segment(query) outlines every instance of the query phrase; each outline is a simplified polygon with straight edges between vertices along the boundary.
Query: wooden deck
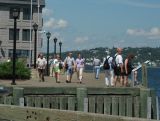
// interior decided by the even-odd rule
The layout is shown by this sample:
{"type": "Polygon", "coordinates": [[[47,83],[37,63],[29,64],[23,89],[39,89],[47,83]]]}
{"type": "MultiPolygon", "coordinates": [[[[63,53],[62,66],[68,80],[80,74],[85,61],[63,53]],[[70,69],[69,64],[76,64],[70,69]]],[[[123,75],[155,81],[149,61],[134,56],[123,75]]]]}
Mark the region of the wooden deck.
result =
{"type": "MultiPolygon", "coordinates": [[[[32,72],[32,78],[29,80],[16,80],[16,84],[18,85],[14,85],[19,87],[22,86],[22,87],[25,86],[42,87],[102,87],[107,88],[107,86],[105,84],[105,75],[102,71],[102,74],[101,72],[98,80],[93,77],[95,77],[94,73],[88,73],[84,72],[83,77],[82,84],[79,84],[78,81],[76,73],[73,74],[73,76],[72,83],[68,83],[64,82],[66,81],[66,76],[65,74],[61,74],[60,77],[60,82],[62,83],[56,83],[55,79],[54,77],[46,76],[45,77],[45,82],[39,82],[39,80],[37,72],[34,69],[32,72]]],[[[11,80],[0,80],[0,85],[8,86],[12,86],[11,84],[11,80]]]]}

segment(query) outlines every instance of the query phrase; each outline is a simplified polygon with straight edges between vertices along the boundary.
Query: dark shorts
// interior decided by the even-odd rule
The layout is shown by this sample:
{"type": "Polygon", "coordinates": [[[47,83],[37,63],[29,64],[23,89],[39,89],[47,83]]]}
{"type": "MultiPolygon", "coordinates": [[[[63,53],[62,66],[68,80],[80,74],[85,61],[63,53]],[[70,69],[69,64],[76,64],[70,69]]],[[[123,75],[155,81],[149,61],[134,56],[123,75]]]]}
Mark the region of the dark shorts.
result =
{"type": "Polygon", "coordinates": [[[121,68],[120,67],[116,67],[114,70],[115,77],[116,76],[123,76],[125,74],[121,72],[121,68]]]}
{"type": "Polygon", "coordinates": [[[124,76],[129,76],[131,73],[131,71],[127,72],[129,73],[124,72],[124,76]]]}

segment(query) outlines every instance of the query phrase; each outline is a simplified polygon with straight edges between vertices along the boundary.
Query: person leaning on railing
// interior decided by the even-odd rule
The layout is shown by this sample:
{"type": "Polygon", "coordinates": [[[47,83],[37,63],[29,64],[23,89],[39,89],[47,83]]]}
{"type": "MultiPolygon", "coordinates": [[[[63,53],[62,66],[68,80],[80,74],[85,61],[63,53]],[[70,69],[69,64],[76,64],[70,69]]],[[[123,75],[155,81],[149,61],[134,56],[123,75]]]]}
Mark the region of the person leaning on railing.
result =
{"type": "Polygon", "coordinates": [[[132,62],[132,61],[134,58],[135,57],[134,54],[128,54],[128,55],[124,62],[124,86],[128,86],[128,77],[131,73],[133,69],[132,62]]]}

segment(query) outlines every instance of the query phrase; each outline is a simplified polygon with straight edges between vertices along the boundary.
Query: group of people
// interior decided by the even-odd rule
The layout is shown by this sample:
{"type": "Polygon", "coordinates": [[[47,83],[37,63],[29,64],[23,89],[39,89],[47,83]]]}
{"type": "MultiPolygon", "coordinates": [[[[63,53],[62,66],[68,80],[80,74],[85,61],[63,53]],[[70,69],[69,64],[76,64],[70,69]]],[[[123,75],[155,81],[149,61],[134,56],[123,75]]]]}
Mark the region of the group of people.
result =
{"type": "MultiPolygon", "coordinates": [[[[79,83],[82,83],[83,73],[85,62],[84,57],[83,59],[80,53],[77,55],[77,59],[76,60],[72,57],[72,53],[70,52],[65,59],[63,63],[59,55],[58,54],[54,56],[54,57],[50,59],[49,63],[50,67],[50,76],[55,77],[57,83],[60,83],[60,74],[61,70],[65,70],[67,76],[66,77],[66,83],[71,83],[72,77],[74,72],[77,72],[77,77],[79,81],[79,83]]],[[[37,65],[40,81],[44,81],[44,76],[45,66],[46,68],[47,62],[45,58],[44,58],[42,54],[40,54],[37,60],[37,65]]]]}
{"type": "MultiPolygon", "coordinates": [[[[108,86],[116,86],[118,81],[120,82],[121,86],[128,86],[128,76],[130,75],[133,68],[132,67],[132,61],[134,57],[134,55],[132,54],[128,54],[128,56],[124,59],[123,60],[122,53],[122,48],[117,48],[117,52],[112,58],[109,53],[106,58],[102,63],[100,60],[101,59],[95,58],[93,60],[93,65],[95,72],[95,79],[99,79],[99,75],[101,66],[103,66],[103,68],[105,72],[105,84],[108,86]],[[108,64],[108,68],[107,66],[106,64],[108,64]]],[[[78,73],[77,74],[77,78],[79,81],[79,83],[82,83],[83,73],[84,68],[85,64],[85,59],[81,56],[80,52],[77,56],[76,61],[73,56],[72,58],[72,53],[70,52],[64,60],[63,62],[58,54],[56,55],[52,58],[51,57],[49,61],[50,69],[50,76],[55,77],[57,83],[60,83],[60,74],[61,70],[65,70],[66,74],[66,83],[71,83],[72,77],[74,72],[78,73]]],[[[37,60],[37,66],[39,74],[40,80],[40,81],[44,81],[44,71],[47,64],[46,59],[42,56],[44,55],[40,54],[37,60]]]]}
{"type": "MultiPolygon", "coordinates": [[[[132,65],[132,60],[134,59],[134,55],[132,54],[128,54],[126,58],[124,59],[123,60],[122,53],[122,48],[117,48],[117,52],[112,58],[108,52],[108,54],[106,59],[104,60],[103,65],[105,73],[105,84],[108,86],[116,86],[118,81],[119,81],[121,86],[128,86],[128,77],[131,73],[133,68],[132,65]],[[108,65],[104,65],[107,64],[108,64],[109,67],[105,67],[107,68],[104,67],[108,65]]],[[[95,58],[93,61],[93,63],[95,71],[95,78],[98,79],[99,77],[99,72],[102,64],[101,63],[100,59],[95,58]]]]}

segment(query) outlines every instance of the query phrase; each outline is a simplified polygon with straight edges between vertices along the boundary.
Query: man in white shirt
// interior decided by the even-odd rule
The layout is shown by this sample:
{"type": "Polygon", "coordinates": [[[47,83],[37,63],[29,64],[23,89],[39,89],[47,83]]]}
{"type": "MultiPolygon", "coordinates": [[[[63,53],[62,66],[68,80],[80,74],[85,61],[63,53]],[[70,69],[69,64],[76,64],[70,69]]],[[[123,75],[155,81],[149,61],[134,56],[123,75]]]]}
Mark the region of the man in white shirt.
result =
{"type": "Polygon", "coordinates": [[[117,48],[117,55],[114,55],[117,57],[115,58],[116,64],[116,69],[114,70],[115,76],[115,86],[119,78],[120,80],[121,85],[122,87],[124,83],[123,80],[124,82],[123,77],[123,63],[122,52],[122,48],[117,48]]]}
{"type": "Polygon", "coordinates": [[[108,63],[110,67],[109,69],[105,69],[105,84],[108,86],[114,86],[114,71],[112,67],[112,63],[113,57],[112,58],[109,54],[106,59],[108,60],[108,63]]]}
{"type": "Polygon", "coordinates": [[[65,58],[64,63],[66,71],[67,76],[66,83],[71,83],[72,76],[75,70],[75,64],[76,66],[74,58],[72,57],[72,53],[71,52],[67,54],[69,55],[65,58]]]}
{"type": "Polygon", "coordinates": [[[39,79],[40,83],[41,81],[44,82],[45,81],[44,78],[44,73],[47,62],[45,58],[44,59],[43,54],[40,54],[38,58],[36,63],[37,65],[39,76],[40,81],[39,79]]]}
{"type": "Polygon", "coordinates": [[[93,63],[95,75],[95,79],[99,79],[100,67],[101,63],[100,59],[96,58],[94,58],[93,63]]]}

